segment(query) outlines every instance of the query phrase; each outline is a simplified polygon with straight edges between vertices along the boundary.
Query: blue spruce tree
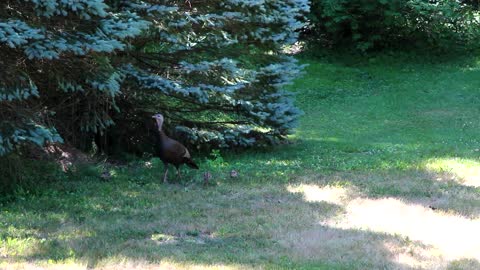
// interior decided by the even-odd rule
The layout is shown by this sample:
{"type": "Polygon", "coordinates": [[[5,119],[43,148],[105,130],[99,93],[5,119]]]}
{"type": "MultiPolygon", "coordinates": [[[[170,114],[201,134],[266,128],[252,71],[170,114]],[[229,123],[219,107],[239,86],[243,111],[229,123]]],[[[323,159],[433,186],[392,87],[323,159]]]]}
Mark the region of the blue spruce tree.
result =
{"type": "Polygon", "coordinates": [[[284,90],[301,69],[294,59],[282,53],[283,47],[296,41],[298,29],[302,27],[300,19],[309,8],[307,0],[266,0],[158,1],[50,0],[10,1],[0,2],[0,155],[4,155],[26,142],[41,146],[48,142],[68,142],[80,147],[88,147],[95,134],[107,134],[112,143],[129,146],[128,150],[136,150],[136,145],[146,136],[142,129],[151,114],[159,111],[165,114],[168,128],[186,143],[219,147],[242,147],[274,143],[283,138],[295,127],[300,111],[294,106],[292,95],[284,90]]]}
{"type": "Polygon", "coordinates": [[[122,75],[111,63],[109,56],[118,51],[127,50],[128,41],[149,27],[149,22],[141,19],[135,14],[128,12],[115,12],[109,9],[103,0],[86,0],[72,1],[50,0],[33,0],[29,1],[0,1],[0,156],[14,150],[15,146],[28,142],[42,147],[47,142],[63,142],[62,136],[71,139],[80,131],[97,131],[112,124],[108,107],[113,105],[120,90],[122,75]]]}
{"type": "Polygon", "coordinates": [[[115,132],[114,138],[125,138],[129,145],[145,141],[142,137],[145,132],[139,132],[144,124],[136,119],[139,115],[146,120],[153,113],[159,111],[165,114],[169,131],[186,143],[199,147],[246,147],[277,143],[290,133],[297,123],[300,112],[293,104],[293,96],[284,89],[301,71],[294,58],[285,55],[282,51],[284,46],[296,42],[299,28],[304,27],[300,20],[309,8],[307,0],[255,1],[218,0],[214,1],[164,1],[162,5],[155,1],[131,2],[123,8],[137,14],[151,23],[150,28],[132,43],[131,61],[121,68],[127,79],[119,102],[122,112],[115,115],[116,123],[127,123],[120,128],[123,133],[115,132]]]}

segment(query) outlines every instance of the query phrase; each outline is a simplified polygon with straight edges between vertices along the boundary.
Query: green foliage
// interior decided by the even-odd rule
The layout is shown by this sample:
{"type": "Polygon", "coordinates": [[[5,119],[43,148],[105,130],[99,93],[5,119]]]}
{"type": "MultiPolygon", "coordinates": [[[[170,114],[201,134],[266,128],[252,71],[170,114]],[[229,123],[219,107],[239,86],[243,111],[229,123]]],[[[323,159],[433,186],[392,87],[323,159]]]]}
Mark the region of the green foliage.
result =
{"type": "Polygon", "coordinates": [[[35,160],[26,160],[16,153],[0,157],[0,203],[15,199],[23,198],[32,194],[33,194],[45,191],[45,185],[58,181],[65,180],[67,176],[62,172],[57,164],[50,162],[35,160]]]}
{"type": "Polygon", "coordinates": [[[170,134],[190,146],[198,148],[235,148],[257,146],[277,143],[293,130],[301,112],[294,106],[292,94],[284,91],[284,86],[292,82],[301,69],[294,59],[282,54],[282,45],[294,43],[302,24],[297,18],[308,10],[307,1],[300,0],[278,1],[230,1],[211,1],[207,4],[194,4],[186,9],[182,1],[160,6],[147,1],[147,8],[137,8],[137,12],[152,22],[152,27],[142,38],[141,42],[136,42],[133,50],[138,61],[123,66],[122,72],[127,75],[128,81],[118,102],[121,112],[113,116],[119,128],[106,135],[113,145],[124,145],[126,140],[139,153],[148,148],[149,132],[156,132],[149,117],[156,112],[162,112],[166,118],[165,126],[170,134]]]}
{"type": "Polygon", "coordinates": [[[210,155],[211,159],[208,160],[209,165],[216,167],[221,166],[224,162],[224,160],[219,150],[212,150],[211,154],[210,155]]]}
{"type": "Polygon", "coordinates": [[[477,45],[480,36],[478,14],[472,10],[471,5],[466,5],[454,0],[440,0],[436,1],[418,0],[396,0],[392,1],[376,0],[328,0],[326,1],[313,1],[310,16],[314,40],[322,40],[335,45],[353,46],[362,51],[388,47],[420,46],[445,49],[468,48],[477,45]]]}
{"type": "Polygon", "coordinates": [[[3,1],[0,5],[0,65],[5,68],[0,69],[0,114],[1,118],[0,129],[0,156],[7,154],[23,144],[28,143],[41,147],[50,142],[63,142],[63,138],[72,143],[79,145],[78,137],[85,137],[84,141],[88,141],[88,133],[97,132],[112,124],[108,113],[114,106],[114,96],[118,94],[122,77],[118,74],[106,56],[115,51],[124,50],[127,46],[127,39],[137,36],[148,27],[148,23],[132,13],[126,11],[110,12],[103,0],[87,1],[60,1],[56,0],[34,1],[3,1]]]}
{"type": "Polygon", "coordinates": [[[329,0],[325,1],[312,1],[311,17],[314,29],[316,35],[326,35],[327,39],[335,44],[344,43],[340,45],[354,44],[358,49],[365,50],[371,48],[383,42],[387,42],[391,35],[398,30],[399,20],[404,20],[402,12],[404,1],[400,0],[388,1],[364,0],[356,0],[352,1],[342,0],[329,0]]]}
{"type": "Polygon", "coordinates": [[[213,150],[210,154],[208,159],[206,159],[205,164],[205,170],[213,171],[215,173],[221,172],[227,168],[228,164],[224,159],[221,154],[219,150],[213,150]]]}
{"type": "Polygon", "coordinates": [[[416,0],[418,1],[408,1],[405,15],[407,19],[407,25],[404,27],[409,31],[405,34],[410,34],[412,40],[418,40],[425,43],[431,47],[437,46],[443,49],[470,48],[477,45],[480,36],[478,12],[474,12],[469,6],[463,5],[457,1],[449,0],[438,1],[434,4],[416,0]]]}
{"type": "Polygon", "coordinates": [[[186,143],[211,147],[245,147],[273,143],[284,138],[296,125],[300,110],[294,106],[291,94],[284,91],[284,86],[291,83],[300,70],[294,59],[282,54],[282,45],[295,43],[298,35],[297,30],[304,25],[297,19],[308,10],[308,0],[272,1],[211,1],[207,4],[179,0],[165,2],[132,0],[119,2],[98,0],[88,1],[33,0],[29,1],[4,1],[0,3],[0,65],[9,67],[0,71],[0,156],[13,151],[19,145],[30,143],[39,146],[52,142],[66,142],[87,150],[95,137],[101,150],[120,150],[137,153],[148,152],[149,129],[152,125],[151,115],[161,111],[169,121],[165,125],[186,143]],[[244,56],[250,54],[258,61],[254,64],[244,56]]]}
{"type": "Polygon", "coordinates": [[[0,193],[2,196],[0,196],[0,202],[6,200],[10,199],[12,194],[15,189],[19,184],[21,177],[20,173],[21,173],[20,165],[21,163],[19,159],[13,156],[7,157],[0,157],[0,166],[3,170],[0,170],[0,193]],[[8,196],[4,198],[3,196],[8,196]]]}

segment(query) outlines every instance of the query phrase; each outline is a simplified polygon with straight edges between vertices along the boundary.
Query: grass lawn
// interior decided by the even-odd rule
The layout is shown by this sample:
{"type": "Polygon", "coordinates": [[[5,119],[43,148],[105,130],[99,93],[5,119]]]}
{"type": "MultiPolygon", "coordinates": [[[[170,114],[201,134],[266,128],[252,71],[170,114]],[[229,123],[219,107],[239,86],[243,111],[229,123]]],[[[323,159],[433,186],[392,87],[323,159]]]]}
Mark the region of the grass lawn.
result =
{"type": "Polygon", "coordinates": [[[302,61],[307,64],[306,74],[290,88],[298,93],[298,104],[305,112],[297,132],[292,138],[293,143],[272,149],[223,154],[222,158],[201,162],[201,169],[213,172],[214,185],[202,186],[202,172],[186,172],[187,183],[161,184],[162,166],[157,159],[124,167],[111,167],[112,179],[102,183],[95,174],[83,173],[77,177],[56,183],[40,195],[29,195],[0,207],[0,269],[282,269],[480,269],[480,62],[471,58],[448,60],[386,54],[372,57],[332,56],[302,61]],[[239,171],[239,178],[228,177],[231,169],[239,171]]]}

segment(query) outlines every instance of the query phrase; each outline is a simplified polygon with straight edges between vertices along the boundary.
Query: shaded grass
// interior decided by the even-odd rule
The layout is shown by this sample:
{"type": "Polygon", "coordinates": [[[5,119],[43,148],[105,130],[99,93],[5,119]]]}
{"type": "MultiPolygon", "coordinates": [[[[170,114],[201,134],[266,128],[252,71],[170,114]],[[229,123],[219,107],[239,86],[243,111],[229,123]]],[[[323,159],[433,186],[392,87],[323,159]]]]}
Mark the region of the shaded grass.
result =
{"type": "MultiPolygon", "coordinates": [[[[140,269],[182,268],[187,269],[394,269],[427,268],[478,269],[478,258],[451,258],[433,245],[409,238],[410,231],[386,230],[368,222],[369,229],[360,228],[363,223],[352,219],[356,205],[364,203],[374,209],[379,204],[390,202],[392,210],[426,213],[434,220],[448,220],[451,216],[467,224],[476,224],[480,214],[480,121],[478,117],[480,110],[480,65],[474,58],[441,59],[386,54],[364,57],[338,55],[303,61],[309,65],[304,76],[290,88],[298,93],[297,103],[306,112],[290,144],[271,149],[252,150],[241,153],[222,153],[222,158],[203,160],[200,167],[213,173],[212,185],[203,186],[201,172],[189,171],[185,174],[186,182],[164,185],[160,182],[162,167],[158,159],[137,162],[127,167],[111,167],[111,181],[103,182],[91,172],[79,172],[78,176],[53,183],[43,192],[22,197],[15,202],[3,205],[0,211],[0,268],[14,269],[37,266],[68,268],[128,269],[140,264],[140,269]],[[239,172],[239,178],[230,178],[229,173],[233,168],[239,172]],[[306,189],[299,191],[291,186],[306,185],[306,189]]],[[[462,227],[457,224],[440,224],[453,232],[462,227]]]]}
{"type": "Polygon", "coordinates": [[[194,185],[187,188],[180,185],[166,185],[156,182],[140,184],[120,176],[108,185],[96,182],[84,182],[80,185],[66,182],[55,190],[38,197],[29,197],[22,202],[10,206],[8,211],[2,211],[2,254],[16,261],[62,262],[78,259],[89,267],[100,267],[113,256],[120,262],[125,259],[151,262],[169,260],[188,264],[213,264],[240,265],[265,268],[271,266],[298,265],[289,261],[287,252],[278,252],[281,248],[271,233],[278,228],[300,229],[304,223],[312,223],[320,212],[331,213],[337,209],[333,206],[321,204],[309,205],[304,203],[301,197],[280,189],[273,184],[257,188],[244,188],[233,185],[219,185],[215,189],[194,185]],[[291,224],[288,217],[298,210],[305,213],[297,223],[291,224]]]}
{"type": "Polygon", "coordinates": [[[292,89],[298,92],[297,103],[306,112],[296,136],[296,144],[264,153],[256,152],[245,154],[243,159],[237,159],[239,166],[258,162],[258,158],[271,167],[278,167],[280,172],[305,170],[322,171],[374,170],[383,169],[424,169],[425,164],[429,159],[458,157],[475,161],[479,160],[480,131],[479,110],[480,69],[475,60],[465,58],[449,62],[430,63],[427,59],[403,59],[391,56],[378,56],[369,58],[351,58],[343,60],[327,57],[319,61],[304,60],[309,65],[306,76],[298,80],[292,89]]]}

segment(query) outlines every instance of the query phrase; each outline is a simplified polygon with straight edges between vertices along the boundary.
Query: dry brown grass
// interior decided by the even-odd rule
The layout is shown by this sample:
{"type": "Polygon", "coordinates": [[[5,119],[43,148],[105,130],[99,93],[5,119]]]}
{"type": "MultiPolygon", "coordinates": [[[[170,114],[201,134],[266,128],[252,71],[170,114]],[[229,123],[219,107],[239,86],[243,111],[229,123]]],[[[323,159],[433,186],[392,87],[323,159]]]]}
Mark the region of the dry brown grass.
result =
{"type": "Polygon", "coordinates": [[[304,230],[284,232],[278,235],[285,247],[291,249],[296,256],[303,259],[312,259],[336,262],[353,261],[356,268],[369,269],[478,269],[480,257],[480,221],[478,215],[480,208],[478,191],[459,186],[443,192],[441,187],[444,183],[436,181],[446,175],[436,175],[429,173],[414,172],[395,180],[396,174],[339,174],[331,176],[311,176],[303,179],[303,183],[289,186],[290,192],[302,194],[307,202],[326,202],[335,204],[345,210],[340,214],[318,220],[318,224],[304,230]],[[386,194],[380,195],[371,194],[371,188],[375,186],[386,194]],[[420,190],[432,195],[428,200],[420,190]],[[339,182],[350,183],[345,186],[338,186],[339,182]],[[428,187],[422,182],[426,180],[430,181],[428,187]],[[392,196],[396,192],[400,196],[392,196]],[[385,183],[389,185],[386,190],[385,183]],[[395,189],[390,192],[388,188],[395,189]]]}
{"type": "Polygon", "coordinates": [[[109,197],[94,191],[83,196],[86,204],[79,208],[70,209],[76,218],[84,216],[84,220],[74,221],[57,205],[68,204],[68,198],[59,197],[41,218],[34,210],[42,199],[21,205],[15,227],[10,227],[10,234],[17,235],[18,242],[0,244],[0,269],[247,269],[284,268],[299,266],[309,269],[331,269],[323,263],[342,269],[479,269],[480,253],[480,199],[478,189],[452,180],[461,178],[452,174],[420,171],[385,171],[372,173],[340,173],[324,175],[312,174],[298,177],[289,184],[273,183],[246,185],[237,183],[223,184],[214,188],[171,186],[153,183],[146,188],[121,182],[109,186],[109,197]],[[295,266],[278,264],[279,258],[285,258],[295,266]],[[47,260],[55,252],[60,259],[47,260]]]}
{"type": "MultiPolygon", "coordinates": [[[[236,270],[245,269],[246,266],[238,265],[223,265],[219,264],[215,265],[190,264],[173,262],[168,260],[156,263],[152,263],[144,260],[137,260],[139,261],[116,258],[116,262],[101,262],[103,263],[94,269],[103,270],[173,270],[177,269],[194,270],[236,270]]],[[[28,263],[14,263],[2,267],[1,270],[54,270],[83,270],[92,269],[85,264],[69,263],[44,264],[28,263]]]]}

